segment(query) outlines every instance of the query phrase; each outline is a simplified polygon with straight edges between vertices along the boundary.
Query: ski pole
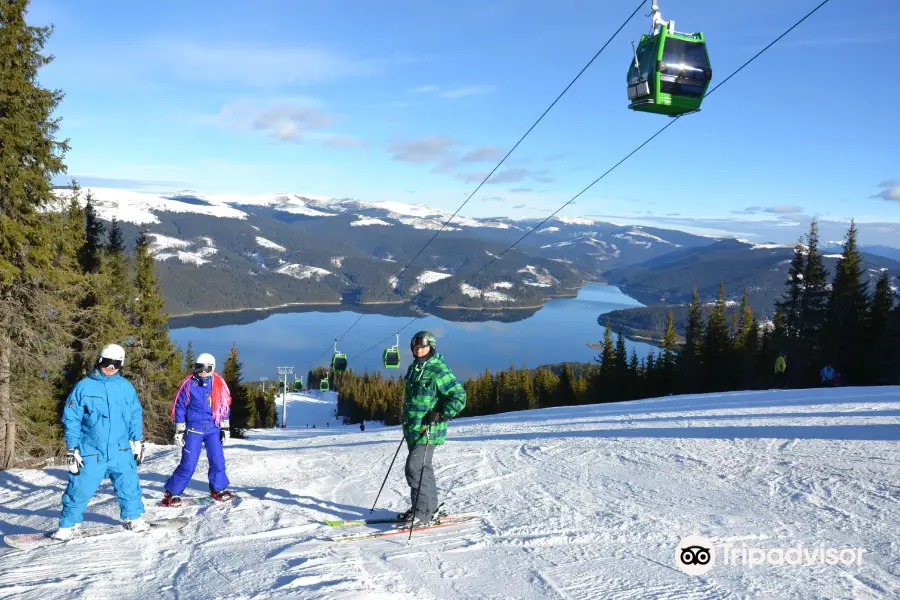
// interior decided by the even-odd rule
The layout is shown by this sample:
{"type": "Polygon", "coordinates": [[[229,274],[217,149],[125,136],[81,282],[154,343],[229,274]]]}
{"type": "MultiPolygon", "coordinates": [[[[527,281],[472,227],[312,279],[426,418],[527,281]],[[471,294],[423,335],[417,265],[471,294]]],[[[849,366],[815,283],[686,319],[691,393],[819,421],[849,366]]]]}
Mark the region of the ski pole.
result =
{"type": "Polygon", "coordinates": [[[423,479],[425,465],[427,461],[427,452],[430,439],[430,424],[429,427],[425,429],[426,441],[425,448],[425,452],[423,456],[423,464],[420,470],[420,477],[416,494],[416,501],[410,521],[410,531],[408,539],[408,543],[410,542],[417,512],[417,508],[420,500],[420,492],[423,479]]]}
{"type": "Polygon", "coordinates": [[[392,469],[394,463],[405,440],[405,436],[402,437],[395,453],[394,457],[388,470],[374,502],[373,506],[370,510],[370,514],[373,512],[387,479],[392,469]]]}

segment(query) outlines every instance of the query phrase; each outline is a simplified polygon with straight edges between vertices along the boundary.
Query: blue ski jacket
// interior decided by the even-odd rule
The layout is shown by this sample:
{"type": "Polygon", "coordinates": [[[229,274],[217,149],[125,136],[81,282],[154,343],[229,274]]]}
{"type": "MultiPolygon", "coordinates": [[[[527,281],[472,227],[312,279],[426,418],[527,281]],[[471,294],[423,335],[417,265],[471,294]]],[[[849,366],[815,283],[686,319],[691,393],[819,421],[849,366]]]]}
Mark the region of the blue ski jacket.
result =
{"type": "MultiPolygon", "coordinates": [[[[189,384],[177,396],[174,413],[174,423],[185,423],[187,429],[192,429],[200,433],[204,433],[214,428],[218,427],[215,423],[213,412],[212,397],[213,377],[203,378],[196,374],[191,377],[189,384]]],[[[225,410],[223,420],[228,420],[230,416],[230,405],[225,410]]]]}
{"type": "Polygon", "coordinates": [[[67,398],[62,417],[65,432],[64,436],[67,448],[79,448],[82,458],[99,454],[98,459],[107,460],[120,450],[129,448],[129,441],[143,440],[142,421],[142,407],[133,385],[118,372],[108,377],[95,368],[90,374],[75,385],[67,398]]]}

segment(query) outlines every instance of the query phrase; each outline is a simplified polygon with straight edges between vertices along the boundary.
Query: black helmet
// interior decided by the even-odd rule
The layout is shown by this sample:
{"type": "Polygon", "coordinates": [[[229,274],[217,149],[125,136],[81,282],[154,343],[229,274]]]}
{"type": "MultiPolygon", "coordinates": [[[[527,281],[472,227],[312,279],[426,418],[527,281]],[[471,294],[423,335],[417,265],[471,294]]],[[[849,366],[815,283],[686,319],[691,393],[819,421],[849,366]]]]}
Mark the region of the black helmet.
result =
{"type": "Polygon", "coordinates": [[[410,348],[412,352],[416,346],[429,346],[431,349],[429,355],[430,357],[436,352],[436,339],[433,333],[429,331],[419,331],[410,339],[410,348]]]}

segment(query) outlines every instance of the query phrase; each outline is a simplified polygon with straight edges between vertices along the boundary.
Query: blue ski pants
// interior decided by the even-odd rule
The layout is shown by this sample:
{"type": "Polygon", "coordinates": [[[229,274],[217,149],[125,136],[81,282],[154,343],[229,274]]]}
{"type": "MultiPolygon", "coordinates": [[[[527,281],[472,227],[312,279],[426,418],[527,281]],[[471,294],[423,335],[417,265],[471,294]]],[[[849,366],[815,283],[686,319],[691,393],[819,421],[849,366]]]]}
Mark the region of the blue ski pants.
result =
{"type": "Polygon", "coordinates": [[[84,467],[80,467],[79,475],[68,473],[68,484],[62,499],[63,507],[59,527],[70,527],[83,521],[83,514],[89,501],[105,478],[110,479],[117,494],[120,507],[120,517],[124,520],[136,519],[144,513],[141,489],[135,460],[131,448],[114,450],[109,459],[98,453],[83,456],[84,467]]]}
{"type": "Polygon", "coordinates": [[[180,495],[190,482],[198,463],[200,457],[201,447],[205,444],[207,457],[209,464],[208,479],[211,492],[224,490],[230,483],[225,470],[225,460],[223,448],[220,438],[220,428],[215,426],[211,427],[203,433],[197,431],[188,426],[185,433],[185,440],[180,463],[165,485],[165,490],[175,495],[180,495]]]}

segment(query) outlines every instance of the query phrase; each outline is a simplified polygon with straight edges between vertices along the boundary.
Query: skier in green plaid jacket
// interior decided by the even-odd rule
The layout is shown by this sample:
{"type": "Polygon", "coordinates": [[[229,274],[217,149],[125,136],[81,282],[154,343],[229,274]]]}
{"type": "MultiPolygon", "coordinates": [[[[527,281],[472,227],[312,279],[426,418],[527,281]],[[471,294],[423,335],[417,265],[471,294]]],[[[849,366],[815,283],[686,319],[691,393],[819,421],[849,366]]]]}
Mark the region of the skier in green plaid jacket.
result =
{"type": "Polygon", "coordinates": [[[403,429],[409,452],[405,469],[407,482],[411,489],[411,508],[397,517],[402,521],[416,520],[416,525],[428,524],[434,519],[438,506],[437,490],[432,464],[435,447],[444,444],[447,431],[447,420],[459,414],[466,405],[466,392],[436,349],[436,337],[429,331],[420,331],[413,336],[410,346],[414,359],[405,376],[405,390],[403,410],[403,429]],[[420,488],[420,495],[417,504],[417,492],[420,488]]]}

